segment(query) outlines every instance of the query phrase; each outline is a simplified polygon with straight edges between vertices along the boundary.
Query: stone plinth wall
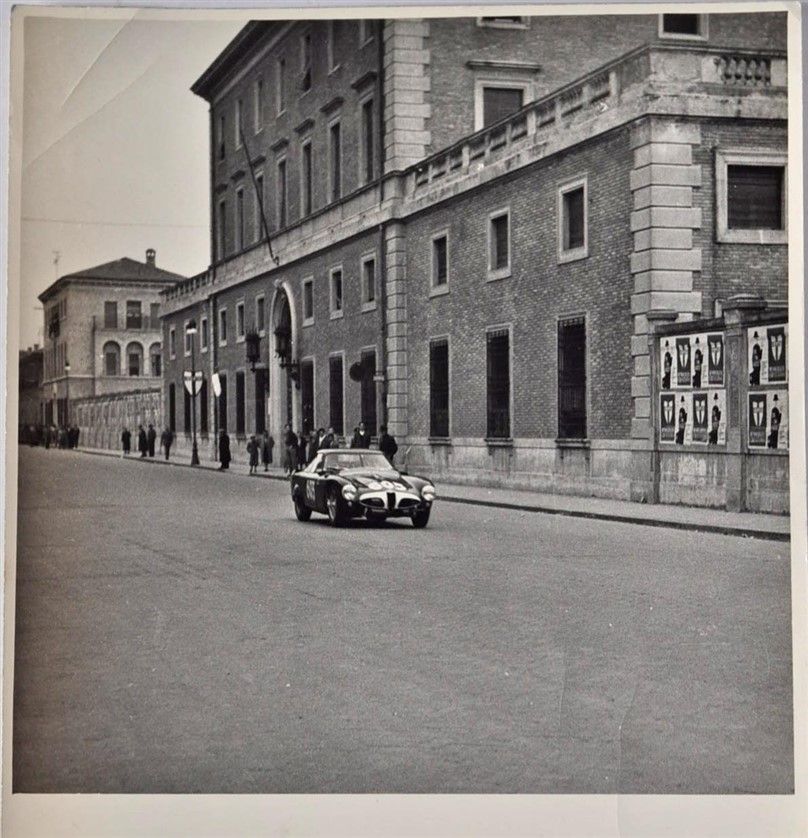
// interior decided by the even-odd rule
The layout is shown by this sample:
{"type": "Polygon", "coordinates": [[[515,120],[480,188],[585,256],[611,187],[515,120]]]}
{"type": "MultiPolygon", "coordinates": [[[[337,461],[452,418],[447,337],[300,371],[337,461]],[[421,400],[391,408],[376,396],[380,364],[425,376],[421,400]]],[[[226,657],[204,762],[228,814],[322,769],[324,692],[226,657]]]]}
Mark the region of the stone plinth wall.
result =
{"type": "Polygon", "coordinates": [[[147,429],[149,423],[153,424],[159,436],[164,426],[161,392],[159,388],[93,397],[76,400],[71,406],[71,413],[80,430],[79,444],[83,447],[102,448],[117,450],[121,448],[121,432],[127,427],[132,434],[132,449],[137,449],[137,434],[138,424],[147,429]]]}

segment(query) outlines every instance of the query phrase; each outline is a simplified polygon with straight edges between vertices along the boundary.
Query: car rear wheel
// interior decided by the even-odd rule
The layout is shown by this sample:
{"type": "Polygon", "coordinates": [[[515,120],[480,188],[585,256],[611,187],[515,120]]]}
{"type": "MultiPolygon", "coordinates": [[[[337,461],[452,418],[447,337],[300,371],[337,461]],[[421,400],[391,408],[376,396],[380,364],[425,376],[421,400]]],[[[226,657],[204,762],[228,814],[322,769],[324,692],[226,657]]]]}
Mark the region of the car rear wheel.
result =
{"type": "Polygon", "coordinates": [[[338,486],[332,486],[327,490],[326,501],[327,512],[330,524],[336,527],[341,526],[345,520],[345,513],[342,499],[339,490],[338,486]]]}
{"type": "Polygon", "coordinates": [[[306,506],[304,501],[298,497],[294,497],[294,507],[296,516],[298,520],[304,522],[308,521],[311,517],[312,512],[310,508],[306,506]]]}
{"type": "Polygon", "coordinates": [[[415,528],[425,528],[430,518],[431,508],[420,510],[414,513],[412,517],[412,523],[415,528]]]}

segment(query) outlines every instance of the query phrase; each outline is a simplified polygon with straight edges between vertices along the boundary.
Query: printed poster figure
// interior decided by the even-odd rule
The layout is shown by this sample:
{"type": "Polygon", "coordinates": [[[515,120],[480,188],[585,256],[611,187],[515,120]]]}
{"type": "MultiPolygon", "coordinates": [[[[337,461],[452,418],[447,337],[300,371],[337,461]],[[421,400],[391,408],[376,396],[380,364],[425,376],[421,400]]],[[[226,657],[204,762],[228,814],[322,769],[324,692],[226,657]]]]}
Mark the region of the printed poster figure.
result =
{"type": "Polygon", "coordinates": [[[708,385],[724,386],[723,356],[723,336],[720,334],[708,335],[708,385]]]}
{"type": "Polygon", "coordinates": [[[692,384],[694,388],[699,388],[703,385],[701,383],[703,362],[703,354],[698,335],[694,340],[693,363],[693,373],[692,384]]]}
{"type": "Polygon", "coordinates": [[[761,367],[763,354],[759,335],[756,330],[751,338],[752,342],[749,379],[749,384],[753,386],[759,386],[761,382],[761,367]]]}
{"type": "Polygon", "coordinates": [[[676,338],[677,360],[677,386],[684,387],[690,386],[691,380],[691,364],[690,341],[689,337],[676,338]]]}
{"type": "Polygon", "coordinates": [[[670,342],[667,338],[664,343],[663,352],[663,365],[662,388],[664,390],[669,390],[671,387],[671,378],[673,362],[673,356],[671,352],[670,342]]]}
{"type": "Polygon", "coordinates": [[[684,396],[681,396],[680,405],[678,413],[678,424],[676,434],[675,442],[678,446],[684,444],[684,440],[688,417],[688,413],[684,396]]]}
{"type": "Polygon", "coordinates": [[[694,442],[701,443],[707,443],[708,439],[708,401],[706,393],[699,393],[693,395],[693,422],[692,437],[694,442]]]}
{"type": "Polygon", "coordinates": [[[675,396],[672,394],[663,394],[660,398],[660,442],[673,443],[675,440],[676,431],[675,414],[675,396]]]}
{"type": "Polygon", "coordinates": [[[749,394],[749,440],[748,442],[750,447],[764,447],[767,441],[766,432],[767,404],[767,397],[765,393],[749,394]]]}
{"type": "Polygon", "coordinates": [[[767,329],[768,363],[768,375],[767,380],[771,383],[778,383],[787,381],[786,366],[786,328],[782,326],[767,329]]]}
{"type": "Polygon", "coordinates": [[[725,437],[721,423],[723,412],[723,393],[713,393],[712,405],[710,415],[710,429],[708,439],[708,444],[711,445],[725,444],[725,437]]]}
{"type": "Polygon", "coordinates": [[[776,393],[772,399],[772,406],[769,427],[769,433],[767,443],[768,449],[778,449],[778,439],[782,418],[782,414],[780,410],[779,399],[776,393]]]}

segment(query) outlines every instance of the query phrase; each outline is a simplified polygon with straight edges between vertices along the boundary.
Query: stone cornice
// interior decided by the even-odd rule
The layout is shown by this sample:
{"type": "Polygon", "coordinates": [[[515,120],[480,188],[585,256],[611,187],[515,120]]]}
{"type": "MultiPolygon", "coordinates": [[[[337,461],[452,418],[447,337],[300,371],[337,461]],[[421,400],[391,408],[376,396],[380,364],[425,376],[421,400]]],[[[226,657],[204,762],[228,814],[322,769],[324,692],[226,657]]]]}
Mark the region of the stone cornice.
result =
{"type": "Polygon", "coordinates": [[[320,107],[320,111],[325,115],[329,115],[339,109],[343,105],[344,101],[343,97],[339,96],[336,96],[320,107]]]}
{"type": "Polygon", "coordinates": [[[471,59],[465,63],[469,68],[475,70],[486,70],[498,72],[517,72],[540,73],[542,68],[540,64],[533,62],[485,60],[471,59]]]}
{"type": "Polygon", "coordinates": [[[369,70],[351,83],[353,89],[358,91],[374,83],[378,76],[377,72],[374,70],[369,70]]]}
{"type": "Polygon", "coordinates": [[[284,149],[289,146],[289,140],[285,137],[281,137],[270,145],[270,150],[274,153],[278,153],[284,149]]]}
{"type": "Polygon", "coordinates": [[[293,129],[298,135],[302,135],[309,131],[314,127],[315,123],[312,118],[308,117],[293,129]]]}

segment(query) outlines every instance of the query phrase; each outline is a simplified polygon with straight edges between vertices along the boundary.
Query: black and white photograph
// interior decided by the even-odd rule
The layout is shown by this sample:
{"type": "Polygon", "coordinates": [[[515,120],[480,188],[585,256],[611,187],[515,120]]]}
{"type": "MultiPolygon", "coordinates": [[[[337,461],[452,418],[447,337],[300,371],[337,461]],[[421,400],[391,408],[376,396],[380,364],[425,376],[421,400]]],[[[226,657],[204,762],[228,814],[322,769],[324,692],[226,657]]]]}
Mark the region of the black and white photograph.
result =
{"type": "Polygon", "coordinates": [[[16,7],[11,15],[9,259],[5,500],[4,827],[10,835],[123,835],[126,822],[140,835],[660,835],[645,807],[668,811],[664,835],[805,835],[805,468],[800,7],[786,4],[642,5],[233,9],[16,7]],[[229,815],[200,816],[212,794],[226,807],[263,795],[277,807],[274,829],[255,833],[229,815]],[[418,814],[433,796],[447,807],[525,806],[521,828],[494,807],[460,828],[418,814]],[[204,807],[159,827],[99,809],[114,801],[138,808],[152,801],[204,807]],[[401,804],[401,820],[342,822],[328,807],[349,797],[359,812],[401,804]],[[319,826],[277,813],[303,801],[320,815],[319,826]],[[47,800],[78,806],[71,817],[55,817],[47,800]],[[594,818],[577,832],[561,812],[594,818]],[[556,821],[524,813],[554,805],[556,821]],[[702,805],[719,807],[712,833],[702,805]]]}

